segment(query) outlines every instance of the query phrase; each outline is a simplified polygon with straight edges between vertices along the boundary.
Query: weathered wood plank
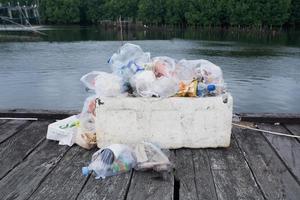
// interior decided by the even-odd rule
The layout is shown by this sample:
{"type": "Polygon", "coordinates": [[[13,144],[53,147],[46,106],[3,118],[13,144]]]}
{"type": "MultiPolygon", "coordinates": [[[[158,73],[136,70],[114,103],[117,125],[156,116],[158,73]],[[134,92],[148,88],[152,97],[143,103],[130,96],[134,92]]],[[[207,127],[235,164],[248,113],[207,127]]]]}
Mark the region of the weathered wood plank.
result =
{"type": "Polygon", "coordinates": [[[57,142],[46,140],[32,153],[27,157],[27,159],[15,168],[0,181],[0,196],[2,200],[10,200],[12,199],[21,200],[29,198],[30,196],[40,184],[43,180],[56,165],[61,159],[65,153],[69,148],[65,146],[58,146],[57,142]]]}
{"type": "Polygon", "coordinates": [[[0,110],[0,117],[15,118],[29,118],[48,119],[46,120],[53,119],[63,119],[76,114],[80,113],[80,111],[74,110],[67,110],[63,111],[59,110],[35,110],[17,109],[13,109],[9,110],[0,110]]]}
{"type": "Polygon", "coordinates": [[[45,200],[71,200],[76,198],[81,190],[87,179],[87,177],[82,176],[81,168],[89,162],[94,151],[88,151],[78,146],[75,146],[70,149],[58,164],[52,172],[48,175],[46,179],[38,188],[29,199],[36,200],[42,199],[45,200]]]}
{"type": "Polygon", "coordinates": [[[241,113],[236,115],[240,116],[242,121],[256,122],[261,123],[276,123],[276,122],[289,124],[293,124],[300,123],[300,114],[288,113],[241,113]]]}
{"type": "MultiPolygon", "coordinates": [[[[285,124],[284,126],[294,135],[296,135],[300,136],[300,124],[285,124]]],[[[299,138],[298,140],[300,141],[299,138]]]]}
{"type": "MultiPolygon", "coordinates": [[[[287,167],[295,177],[300,184],[300,158],[299,160],[300,152],[300,144],[295,138],[291,138],[263,133],[266,138],[273,147],[277,153],[284,162],[287,167]]],[[[289,133],[283,126],[276,126],[268,124],[259,124],[258,127],[264,130],[273,131],[282,133],[286,134],[290,134],[289,133]]]]}
{"type": "MultiPolygon", "coordinates": [[[[0,119],[0,125],[1,125],[9,121],[9,120],[4,119],[0,119]]],[[[0,128],[1,130],[1,126],[0,128]]]]}
{"type": "Polygon", "coordinates": [[[1,154],[0,163],[1,168],[0,173],[0,180],[7,173],[17,165],[22,162],[24,158],[30,154],[45,137],[46,132],[49,122],[46,121],[42,122],[35,121],[17,134],[12,137],[1,144],[0,145],[0,156],[1,154]]]}
{"type": "Polygon", "coordinates": [[[215,188],[208,158],[206,150],[202,149],[180,149],[175,152],[176,156],[175,157],[175,177],[179,182],[179,199],[217,199],[215,188]]]}
{"type": "Polygon", "coordinates": [[[291,174],[272,148],[261,133],[254,131],[237,128],[241,131],[233,131],[234,135],[237,139],[239,145],[244,152],[245,157],[251,168],[253,173],[256,180],[263,192],[264,196],[268,199],[288,199],[290,200],[295,199],[299,199],[300,193],[300,187],[295,178],[291,174]]]}
{"type": "Polygon", "coordinates": [[[134,171],[128,193],[127,199],[131,200],[140,199],[148,200],[152,199],[157,200],[161,200],[166,199],[171,200],[173,199],[174,189],[174,177],[172,173],[167,174],[169,175],[164,180],[161,175],[161,174],[155,172],[147,171],[134,171]]]}
{"type": "Polygon", "coordinates": [[[29,121],[19,120],[9,120],[8,122],[0,126],[0,143],[4,142],[7,139],[21,130],[25,127],[31,123],[29,121]]]}
{"type": "Polygon", "coordinates": [[[235,199],[265,199],[260,189],[257,184],[253,175],[242,153],[237,144],[236,140],[232,137],[230,148],[212,149],[208,149],[207,151],[211,166],[212,174],[213,176],[218,198],[219,200],[228,199],[228,200],[235,199]]]}
{"type": "Polygon", "coordinates": [[[130,173],[126,173],[111,177],[107,177],[106,179],[102,180],[96,180],[94,175],[91,175],[88,180],[82,191],[80,193],[77,199],[80,200],[89,200],[110,199],[125,199],[130,182],[131,177],[131,173],[129,172],[130,173]]]}

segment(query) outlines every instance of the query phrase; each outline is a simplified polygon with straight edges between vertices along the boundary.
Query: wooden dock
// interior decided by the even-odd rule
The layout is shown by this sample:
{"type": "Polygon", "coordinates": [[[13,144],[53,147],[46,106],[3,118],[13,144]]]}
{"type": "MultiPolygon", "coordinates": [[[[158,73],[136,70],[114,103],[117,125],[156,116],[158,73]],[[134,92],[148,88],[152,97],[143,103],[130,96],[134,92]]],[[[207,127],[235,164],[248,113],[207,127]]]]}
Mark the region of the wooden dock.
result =
{"type": "MultiPolygon", "coordinates": [[[[233,127],[231,144],[229,148],[209,149],[179,149],[171,151],[171,159],[175,165],[175,170],[163,179],[160,174],[152,172],[141,172],[135,171],[117,176],[111,177],[101,181],[95,180],[94,176],[84,177],[81,173],[81,167],[86,165],[90,160],[93,153],[96,149],[88,151],[74,145],[73,147],[59,146],[57,142],[51,141],[45,139],[48,124],[57,119],[65,117],[75,112],[56,112],[46,111],[37,113],[32,111],[0,111],[0,117],[6,117],[37,118],[37,121],[8,119],[0,119],[0,200],[25,199],[33,200],[44,199],[83,200],[104,199],[135,199],[139,200],[148,199],[214,199],[222,200],[245,199],[295,199],[300,200],[300,140],[296,138],[281,137],[249,130],[233,127]]],[[[289,116],[279,115],[260,115],[240,115],[245,120],[256,121],[258,128],[280,132],[288,134],[300,135],[300,124],[286,124],[289,122],[298,123],[296,114],[292,120],[286,120],[289,116]],[[258,121],[271,122],[273,124],[263,124],[258,121]],[[276,125],[272,122],[284,122],[284,124],[276,125]]]]}

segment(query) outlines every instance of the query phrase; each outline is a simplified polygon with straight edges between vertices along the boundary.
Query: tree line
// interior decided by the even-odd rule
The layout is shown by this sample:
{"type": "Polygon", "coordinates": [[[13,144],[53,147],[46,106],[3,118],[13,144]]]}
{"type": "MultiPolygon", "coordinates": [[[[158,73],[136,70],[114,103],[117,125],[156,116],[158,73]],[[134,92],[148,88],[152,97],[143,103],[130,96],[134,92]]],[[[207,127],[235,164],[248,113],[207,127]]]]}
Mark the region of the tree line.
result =
{"type": "Polygon", "coordinates": [[[123,19],[130,19],[134,22],[140,21],[144,24],[153,25],[206,26],[237,26],[271,27],[275,26],[279,27],[284,26],[299,26],[300,22],[300,0],[15,0],[0,0],[0,3],[4,4],[8,2],[12,4],[18,2],[22,5],[27,4],[38,4],[43,21],[47,24],[75,24],[79,23],[86,24],[97,24],[104,20],[116,21],[121,15],[123,19]]]}

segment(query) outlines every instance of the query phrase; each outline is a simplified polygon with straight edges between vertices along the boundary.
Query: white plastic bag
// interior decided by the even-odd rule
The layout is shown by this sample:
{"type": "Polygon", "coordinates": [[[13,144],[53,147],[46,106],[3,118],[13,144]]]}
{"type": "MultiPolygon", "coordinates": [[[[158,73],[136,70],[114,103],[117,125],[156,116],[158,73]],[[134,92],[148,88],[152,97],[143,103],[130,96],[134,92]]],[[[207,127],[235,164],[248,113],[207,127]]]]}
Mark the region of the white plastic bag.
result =
{"type": "Polygon", "coordinates": [[[119,76],[112,74],[104,72],[100,72],[95,78],[95,91],[97,96],[104,97],[114,97],[119,96],[122,94],[123,90],[122,84],[122,80],[119,76]]]}
{"type": "Polygon", "coordinates": [[[164,98],[173,96],[177,93],[178,89],[178,82],[176,79],[168,77],[161,77],[157,79],[156,79],[152,85],[152,89],[154,93],[158,95],[160,97],[164,98]]]}
{"type": "Polygon", "coordinates": [[[153,84],[156,79],[154,74],[153,71],[144,70],[135,74],[131,79],[130,82],[131,86],[133,89],[137,94],[138,95],[142,97],[150,97],[158,95],[153,91],[153,84]]]}
{"type": "Polygon", "coordinates": [[[88,89],[95,90],[95,78],[103,72],[95,71],[93,71],[89,73],[84,75],[85,76],[82,76],[80,80],[88,89]]]}

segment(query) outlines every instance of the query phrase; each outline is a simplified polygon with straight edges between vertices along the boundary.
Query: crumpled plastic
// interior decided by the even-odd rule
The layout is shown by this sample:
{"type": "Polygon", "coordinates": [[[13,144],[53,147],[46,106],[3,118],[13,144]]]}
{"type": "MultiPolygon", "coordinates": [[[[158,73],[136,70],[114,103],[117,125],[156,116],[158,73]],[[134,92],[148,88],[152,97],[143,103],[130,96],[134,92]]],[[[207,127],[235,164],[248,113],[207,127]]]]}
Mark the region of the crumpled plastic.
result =
{"type": "Polygon", "coordinates": [[[119,144],[113,144],[106,147],[102,148],[93,154],[91,162],[88,166],[82,168],[82,172],[84,176],[88,176],[90,173],[94,172],[96,175],[96,179],[103,179],[107,177],[112,176],[130,171],[132,169],[145,171],[146,170],[153,170],[159,172],[170,172],[173,166],[168,157],[160,148],[153,144],[149,142],[143,142],[136,145],[133,149],[129,145],[119,144]]]}
{"type": "Polygon", "coordinates": [[[84,176],[88,176],[93,171],[96,175],[96,179],[103,179],[107,177],[127,172],[134,168],[136,164],[136,158],[133,149],[131,148],[127,145],[119,144],[112,144],[112,145],[102,148],[93,154],[91,163],[87,166],[82,168],[82,172],[84,176]]]}
{"type": "Polygon", "coordinates": [[[152,143],[148,142],[143,142],[141,143],[136,145],[134,150],[137,159],[137,163],[135,167],[136,170],[153,170],[159,172],[165,171],[169,171],[173,168],[173,164],[171,163],[169,159],[163,151],[158,147],[152,143]]]}

